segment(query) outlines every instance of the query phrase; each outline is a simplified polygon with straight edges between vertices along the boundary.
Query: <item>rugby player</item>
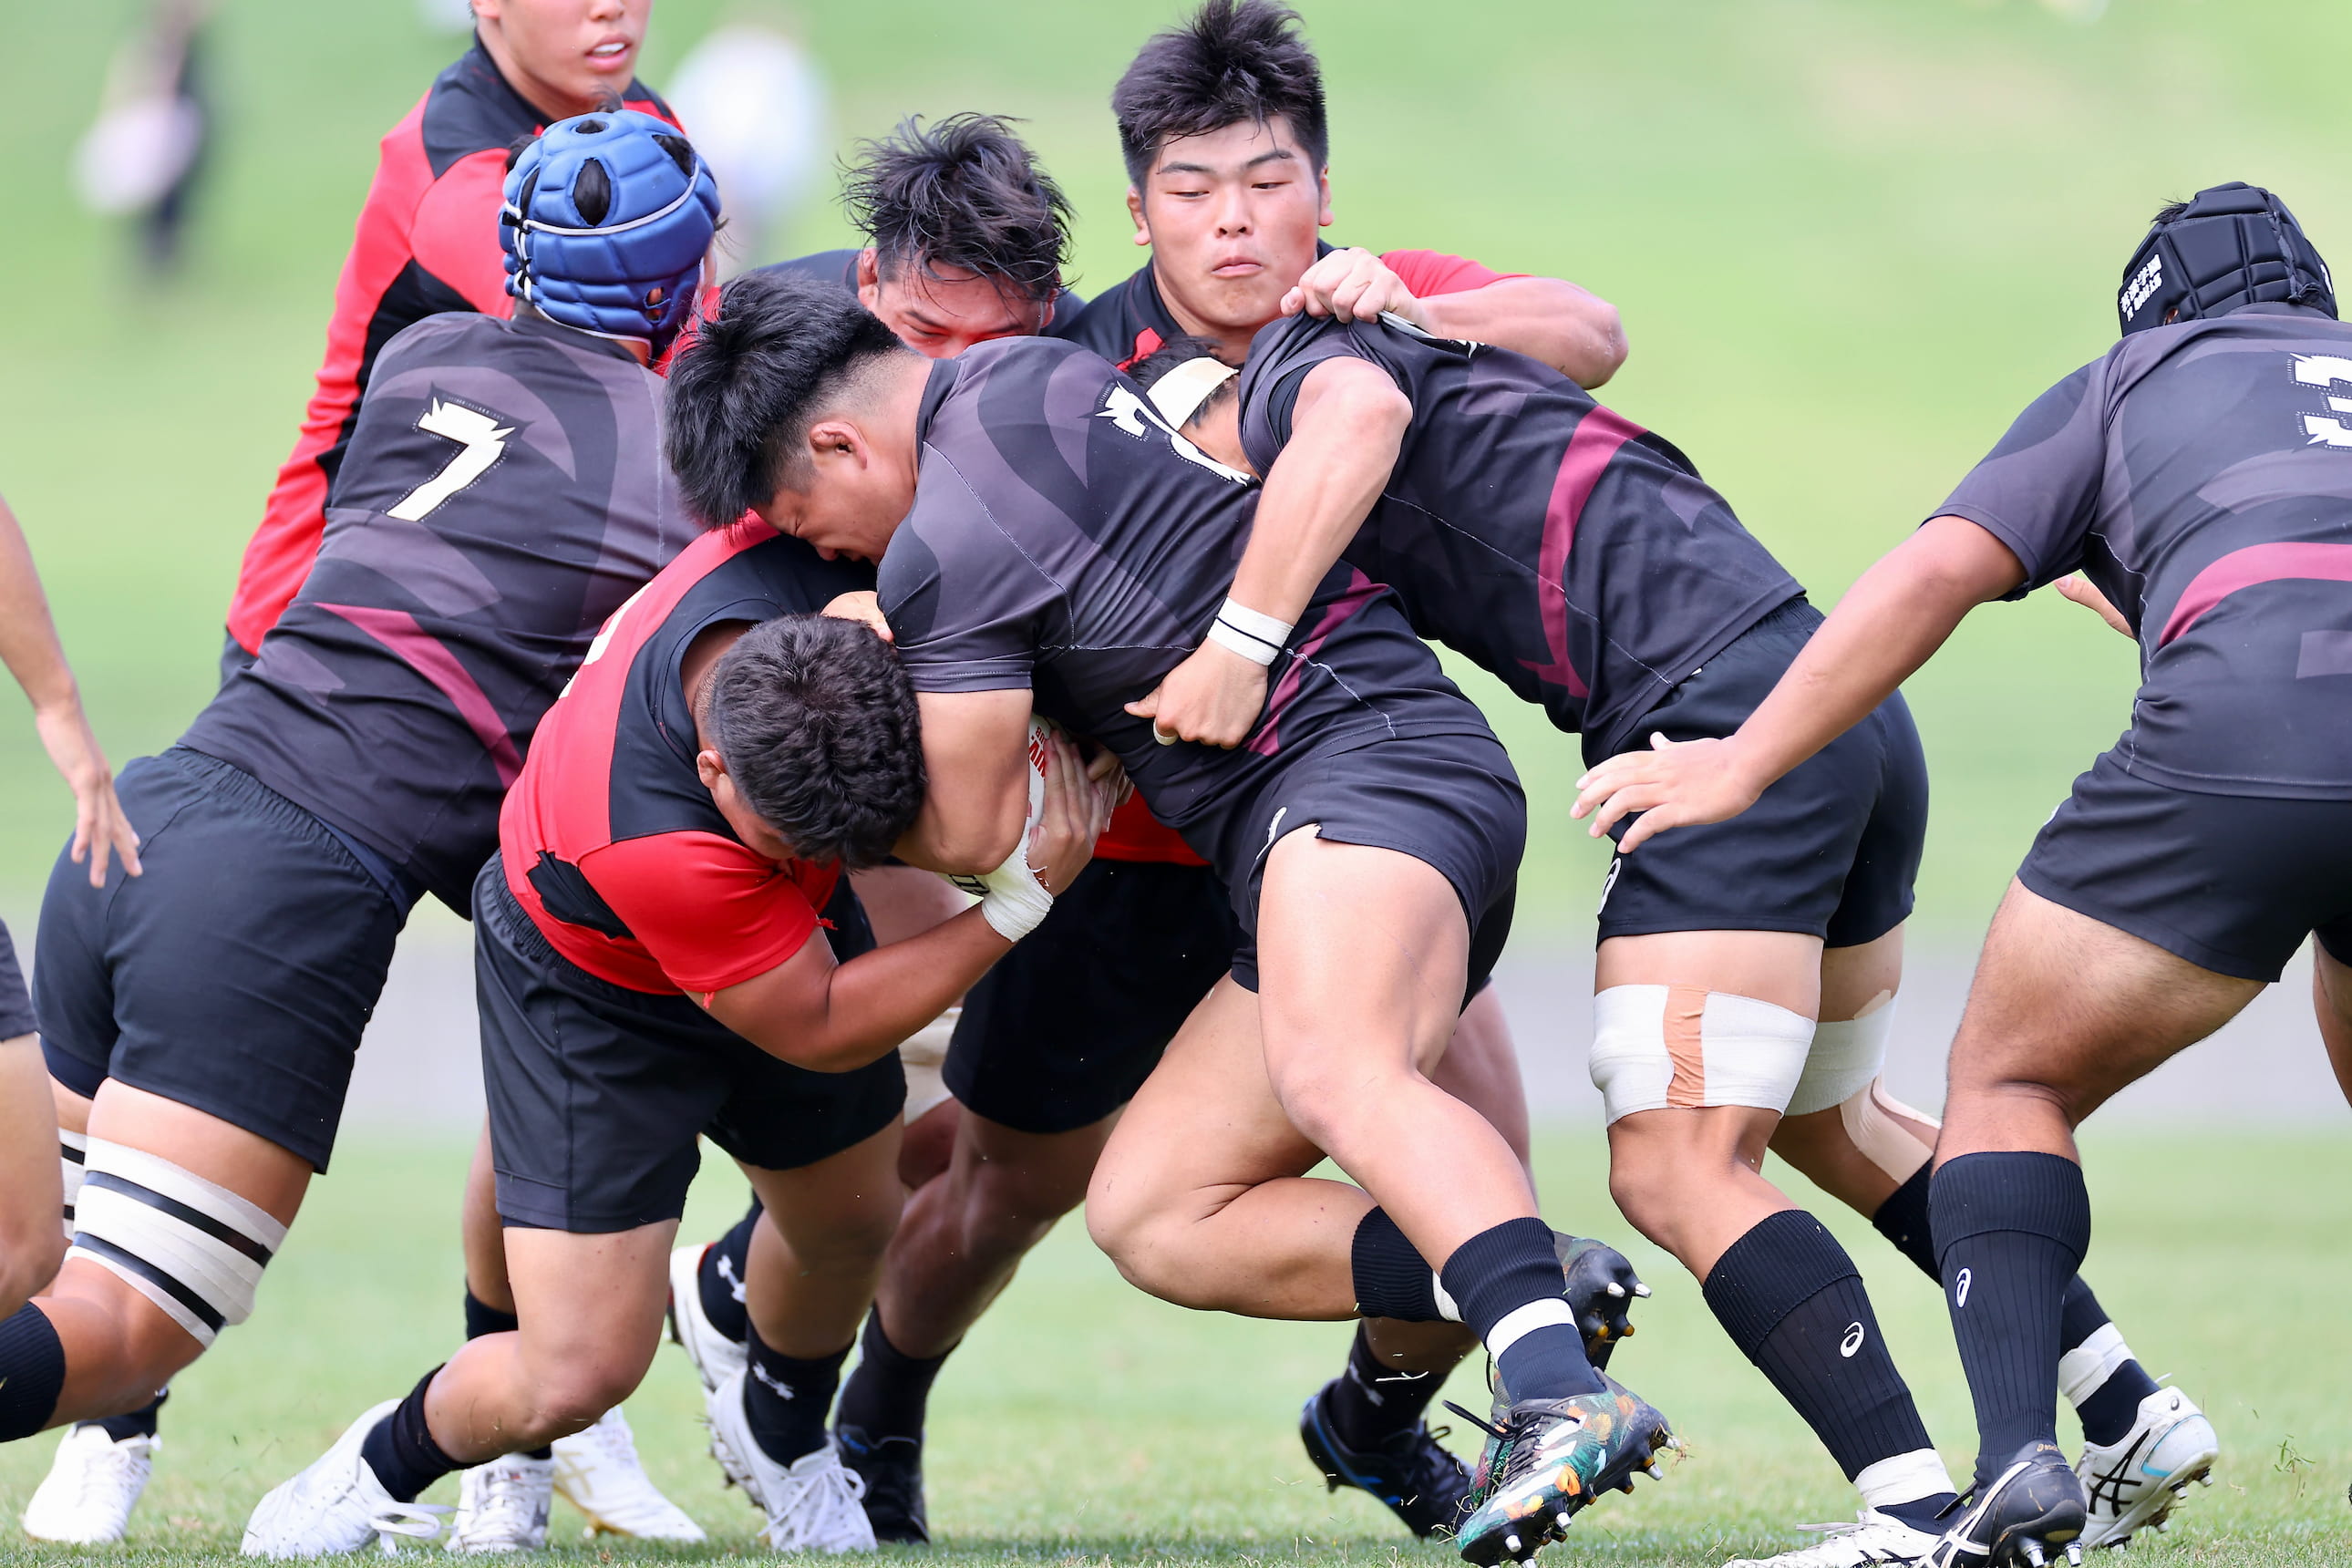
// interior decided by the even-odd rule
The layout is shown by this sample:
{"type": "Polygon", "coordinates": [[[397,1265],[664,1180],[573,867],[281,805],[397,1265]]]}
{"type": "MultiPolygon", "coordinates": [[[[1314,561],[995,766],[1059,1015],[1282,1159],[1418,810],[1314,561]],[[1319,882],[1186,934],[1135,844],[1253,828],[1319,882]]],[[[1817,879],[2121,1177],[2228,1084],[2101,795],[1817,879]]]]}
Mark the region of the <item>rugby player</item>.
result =
{"type": "Polygon", "coordinates": [[[895,655],[861,625],[813,613],[868,576],[748,518],[699,540],[616,616],[546,723],[500,815],[500,848],[475,883],[478,968],[492,1144],[520,1329],[475,1338],[406,1395],[368,1410],[324,1457],[260,1501],[243,1541],[247,1555],[312,1557],[436,1528],[415,1498],[442,1474],[548,1463],[513,1456],[585,1427],[632,1391],[651,1362],[667,1295],[667,1259],[705,1134],[736,1159],[767,1204],[747,1274],[748,1360],[709,1400],[714,1452],[767,1516],[766,1539],[779,1551],[870,1551],[876,1541],[826,1431],[826,1413],[898,1215],[899,1042],[932,1019],[1020,936],[1085,861],[1109,808],[1069,741],[1052,742],[1034,829],[1014,850],[1030,874],[915,939],[877,949],[842,869],[885,859],[922,805],[925,761],[913,692],[895,655]]]}
{"type": "Polygon", "coordinates": [[[1929,1209],[1949,1310],[1979,1416],[1978,1492],[1928,1561],[2009,1565],[2121,1541],[2164,1518],[2189,1482],[2207,1477],[2219,1449],[2213,1428],[2186,1394],[2148,1385],[2100,1431],[2084,1408],[2084,1451],[2073,1467],[2057,1446],[2051,1387],[2074,1374],[2067,1284],[2088,1246],[2091,1215],[2072,1130],[2105,1100],[2234,1016],[2313,936],[2320,1029],[2340,1064],[2352,1026],[2352,428],[2333,389],[2352,380],[2352,331],[2338,322],[2327,268],[2283,203],[2264,190],[2232,182],[2164,208],[2123,271],[2117,345],[2042,394],[1921,529],[1862,577],[1756,713],[1727,737],[1619,757],[1590,773],[1578,806],[1613,825],[1633,812],[1625,847],[1733,816],[1842,734],[1937,649],[1969,610],[2083,572],[2138,638],[2144,672],[2130,726],[2040,831],[1992,922],[1955,1043],[1929,1209]]]}
{"type": "MultiPolygon", "coordinates": [[[[1266,645],[1252,615],[1291,616],[1337,558],[1396,588],[1415,627],[1475,660],[1602,759],[1649,731],[1710,733],[1734,725],[1819,623],[1798,587],[1676,449],[1523,355],[1432,338],[1407,324],[1297,318],[1265,329],[1238,377],[1198,341],[1170,346],[1138,368],[1161,411],[1218,460],[1268,479],[1257,524],[1234,581],[1235,616],[1134,710],[1180,739],[1230,746],[1248,734],[1265,700],[1266,645]]],[[[1769,1146],[1928,1266],[1923,1201],[1933,1122],[1888,1097],[1880,1078],[1925,821],[1925,763],[1899,698],[1891,698],[1847,748],[1789,784],[1744,836],[1720,830],[1613,867],[1601,911],[1593,1070],[1611,1120],[1612,1188],[1629,1218],[1689,1266],[1727,1331],[1814,1428],[1863,1497],[1858,1524],[1783,1561],[1827,1568],[1929,1547],[1953,1489],[1875,1328],[1867,1295],[1842,1247],[1755,1170],[1769,1146]]]]}
{"type": "Polygon", "coordinates": [[[464,910],[474,873],[495,846],[496,809],[538,722],[605,616],[699,531],[677,512],[658,454],[660,381],[646,367],[685,321],[717,217],[715,191],[682,136],[656,118],[621,111],[563,121],[523,152],[509,184],[515,321],[458,312],[420,322],[384,346],[331,493],[334,515],[317,565],[249,669],[236,674],[174,748],[124,770],[122,808],[142,839],[143,876],[95,888],[62,859],[44,900],[37,996],[49,1073],[87,1115],[87,1168],[75,1244],[51,1289],[0,1324],[0,1440],[137,1409],[226,1327],[240,1321],[313,1173],[325,1170],[354,1052],[409,906],[426,891],[464,910]]]}
{"type": "Polygon", "coordinates": [[[1663,1418],[1591,1368],[1555,1250],[1517,1158],[1486,1120],[1427,1081],[1472,983],[1499,950],[1523,824],[1521,796],[1498,744],[1379,588],[1336,571],[1320,588],[1266,723],[1240,751],[1153,745],[1149,724],[1124,712],[1212,619],[1255,497],[1241,477],[1174,436],[1125,378],[1070,345],[1009,338],[929,364],[836,291],[750,277],[731,283],[692,354],[705,364],[672,392],[673,456],[694,506],[707,518],[753,510],[823,551],[881,561],[879,598],[920,700],[929,794],[901,858],[947,872],[995,865],[1015,839],[1020,729],[1032,703],[1117,754],[1153,807],[1221,872],[1243,942],[1113,1132],[1088,1194],[1089,1227],[1129,1279],[1172,1301],[1268,1318],[1439,1320],[1441,1291],[1499,1361],[1514,1458],[1499,1506],[1463,1537],[1475,1561],[1532,1553],[1601,1487],[1623,1482],[1669,1439],[1663,1418]],[[1185,1152],[1184,1170],[1150,1186],[1118,1156],[1122,1143],[1185,1152]],[[1301,1179],[1326,1152],[1370,1189],[1301,1179]]]}

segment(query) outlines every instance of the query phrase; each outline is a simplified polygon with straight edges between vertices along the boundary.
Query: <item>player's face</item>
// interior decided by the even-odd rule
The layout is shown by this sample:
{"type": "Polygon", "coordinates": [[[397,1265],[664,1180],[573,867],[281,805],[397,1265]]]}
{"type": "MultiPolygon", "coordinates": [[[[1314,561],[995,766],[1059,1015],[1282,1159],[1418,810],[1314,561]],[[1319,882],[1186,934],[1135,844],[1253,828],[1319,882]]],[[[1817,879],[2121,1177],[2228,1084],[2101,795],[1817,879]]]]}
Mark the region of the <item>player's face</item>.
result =
{"type": "Polygon", "coordinates": [[[875,252],[869,247],[859,258],[860,300],[910,348],[930,359],[952,358],[977,343],[1006,337],[1039,335],[1052,318],[1052,303],[1035,301],[964,268],[942,265],[930,271],[917,266],[902,266],[894,276],[880,272],[875,252]]]}
{"type": "Polygon", "coordinates": [[[1129,192],[1137,243],[1149,246],[1161,294],[1188,328],[1247,335],[1277,317],[1282,297],[1315,261],[1318,229],[1330,223],[1327,176],[1311,163],[1283,118],[1265,122],[1242,121],[1203,135],[1171,140],[1159,148],[1141,188],[1129,192]]]}
{"type": "Polygon", "coordinates": [[[499,69],[533,106],[562,118],[590,111],[620,94],[631,80],[653,0],[474,0],[478,29],[499,69]]]}
{"type": "Polygon", "coordinates": [[[842,557],[877,563],[913,500],[913,489],[892,465],[880,461],[863,432],[841,421],[824,421],[811,430],[813,458],[796,481],[781,482],[768,502],[752,510],[773,528],[810,543],[827,560],[842,557]]]}

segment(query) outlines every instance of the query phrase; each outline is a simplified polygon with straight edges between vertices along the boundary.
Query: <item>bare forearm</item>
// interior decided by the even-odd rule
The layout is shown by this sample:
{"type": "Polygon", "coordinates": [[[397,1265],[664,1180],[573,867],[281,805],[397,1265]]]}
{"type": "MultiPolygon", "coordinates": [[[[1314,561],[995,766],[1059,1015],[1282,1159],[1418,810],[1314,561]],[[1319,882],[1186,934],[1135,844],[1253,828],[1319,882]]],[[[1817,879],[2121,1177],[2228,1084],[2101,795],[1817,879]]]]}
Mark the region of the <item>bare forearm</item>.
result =
{"type": "Polygon", "coordinates": [[[817,1016],[729,1023],[773,1056],[814,1071],[852,1071],[879,1058],[930,1023],[964,994],[1012,945],[973,908],[912,939],[874,949],[832,969],[817,1016]]]}
{"type": "Polygon", "coordinates": [[[1558,369],[1582,386],[1592,389],[1608,382],[1630,352],[1616,308],[1576,284],[1553,278],[1505,279],[1484,288],[1424,298],[1419,302],[1427,319],[1426,327],[1436,335],[1483,342],[1528,355],[1558,369]]]}
{"type": "Polygon", "coordinates": [[[37,710],[71,708],[79,702],[76,686],[59,643],[26,542],[12,512],[0,500],[0,663],[5,663],[37,710]]]}

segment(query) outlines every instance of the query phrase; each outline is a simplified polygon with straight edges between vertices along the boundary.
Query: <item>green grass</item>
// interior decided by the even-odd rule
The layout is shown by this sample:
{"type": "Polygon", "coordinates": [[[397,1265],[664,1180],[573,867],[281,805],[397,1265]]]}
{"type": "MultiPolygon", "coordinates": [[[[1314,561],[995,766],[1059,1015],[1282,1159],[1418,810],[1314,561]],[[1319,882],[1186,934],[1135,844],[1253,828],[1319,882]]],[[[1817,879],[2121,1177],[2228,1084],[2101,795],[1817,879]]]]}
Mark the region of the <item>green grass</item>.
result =
{"type": "MultiPolygon", "coordinates": [[[[1037,1253],[940,1379],[928,1465],[940,1559],[1347,1564],[1455,1562],[1444,1549],[1415,1547],[1368,1498],[1326,1495],[1292,1433],[1297,1401],[1337,1368],[1343,1328],[1255,1323],[1170,1308],[1128,1289],[1072,1223],[1037,1253]]],[[[2170,1373],[2209,1408],[2226,1447],[2216,1487],[2195,1493],[2173,1534],[2133,1549],[2139,1564],[2322,1564],[2352,1559],[2352,1421],[2340,1374],[2352,1348],[2341,1306],[2352,1277],[2340,1248],[2311,1246],[2352,1226],[2352,1145],[2341,1141],[2141,1135],[2094,1142],[2090,1167],[2100,1222],[2089,1275],[2152,1373],[2170,1373]]],[[[362,1408],[401,1391],[455,1345],[460,1283],[452,1229],[465,1160],[461,1146],[376,1142],[345,1150],[270,1272],[255,1318],[175,1384],[155,1481],[121,1557],[194,1563],[226,1557],[255,1500],[318,1454],[362,1408]]],[[[1794,1542],[1789,1525],[1850,1515],[1853,1505],[1830,1461],[1711,1321],[1692,1282],[1652,1248],[1628,1247],[1656,1291],[1614,1370],[1677,1419],[1691,1450],[1663,1484],[1599,1505],[1549,1559],[1715,1568],[1726,1556],[1794,1542]]],[[[1937,1293],[1862,1223],[1823,1208],[1870,1279],[1885,1329],[1956,1469],[1973,1446],[1968,1405],[1937,1293]]],[[[754,1516],[701,1453],[698,1386],[678,1352],[666,1347],[628,1410],[653,1473],[714,1535],[710,1554],[752,1552],[754,1516]]],[[[1622,1236],[1601,1194],[1599,1140],[1550,1136],[1540,1146],[1548,1209],[1562,1223],[1622,1236]]],[[[0,1513],[11,1519],[47,1462],[53,1438],[0,1448],[0,1513]]],[[[688,1234],[710,1235],[737,1211],[742,1185],[714,1162],[697,1189],[688,1234]]],[[[60,1563],[79,1554],[0,1538],[0,1563],[60,1563]]],[[[1479,1408],[1474,1371],[1457,1374],[1452,1396],[1479,1408]]],[[[559,1508],[557,1536],[572,1542],[579,1522],[559,1508]]],[[[665,1554],[612,1546],[614,1557],[665,1554]]]]}
{"type": "MultiPolygon", "coordinates": [[[[1824,601],[1926,512],[2033,393],[2105,345],[2118,266],[2158,198],[2234,175],[2273,183],[2328,248],[2350,233],[2337,103],[2352,12],[2323,0],[2265,0],[2257,9],[2187,0],[2134,0],[2089,26],[2032,0],[1462,0],[1437,12],[1404,0],[1307,0],[1331,78],[1339,238],[1458,248],[1501,265],[1577,277],[1623,306],[1635,353],[1611,397],[1682,443],[1824,601]]],[[[63,172],[131,0],[16,8],[0,76],[18,124],[0,169],[0,483],[32,532],[100,730],[119,757],[166,744],[209,692],[219,625],[239,552],[294,431],[375,142],[455,47],[417,29],[404,0],[366,5],[247,0],[221,8],[215,72],[229,104],[190,276],[162,292],[137,282],[114,232],[73,207],[63,172]]],[[[877,132],[904,111],[985,108],[1018,113],[1079,207],[1078,282],[1098,288],[1133,267],[1105,96],[1135,41],[1176,5],[870,0],[804,8],[845,136],[877,132]]],[[[2054,601],[1989,612],[1913,687],[1938,788],[1922,904],[1928,923],[1976,931],[2034,827],[2127,714],[2131,651],[2080,612],[2054,601]]],[[[1499,696],[1489,704],[1538,794],[1524,908],[1532,926],[1583,915],[1601,863],[1563,818],[1558,790],[1576,771],[1574,746],[1499,696]]],[[[0,698],[0,904],[21,907],[38,887],[65,824],[64,800],[10,699],[0,698]]],[[[658,84],[721,0],[661,0],[644,69],[658,84]]],[[[782,246],[842,243],[838,215],[818,210],[782,246]]]]}

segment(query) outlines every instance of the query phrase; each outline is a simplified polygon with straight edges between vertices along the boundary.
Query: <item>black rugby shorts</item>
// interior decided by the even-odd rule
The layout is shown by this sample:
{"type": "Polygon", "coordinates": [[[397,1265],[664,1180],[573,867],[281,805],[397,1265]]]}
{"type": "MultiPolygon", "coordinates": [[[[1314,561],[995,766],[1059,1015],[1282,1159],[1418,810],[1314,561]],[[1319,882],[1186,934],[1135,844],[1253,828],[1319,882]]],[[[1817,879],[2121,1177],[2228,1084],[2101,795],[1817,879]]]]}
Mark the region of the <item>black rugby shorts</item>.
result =
{"type": "Polygon", "coordinates": [[[942,1070],[947,1088],[969,1110],[1016,1131],[1043,1135],[1074,1131],[1102,1120],[1131,1100],[1190,1013],[1230,966],[1242,933],[1222,883],[1208,867],[1097,859],[1057,899],[1045,920],[968,993],[942,1070]]]}
{"type": "Polygon", "coordinates": [[[142,876],[130,879],[115,861],[101,889],[89,887],[87,868],[60,851],[41,907],[34,987],[47,1063],[54,1079],[87,1097],[110,1077],[229,1121],[326,1170],[361,1037],[380,995],[406,909],[321,820],[231,764],[184,747],[129,763],[117,780],[121,804],[141,839],[142,876]]]}
{"type": "Polygon", "coordinates": [[[37,1028],[34,1011],[5,923],[0,921],[0,1040],[8,1040],[35,1033],[37,1028]]]}
{"type": "MultiPolygon", "coordinates": [[[[1675,827],[1610,861],[1599,912],[1599,938],[1708,930],[1793,931],[1821,937],[1829,948],[1865,944],[1898,926],[1910,914],[1927,817],[1927,775],[1918,734],[1899,692],[1828,746],[1769,787],[1747,812],[1724,823],[1675,827]]],[[[1823,617],[1799,599],[1772,611],[1675,689],[1633,727],[1618,752],[1648,750],[1653,732],[1678,741],[1728,736],[1760,705],[1823,617]]],[[[1620,839],[1634,817],[1611,830],[1620,839]]]]}
{"type": "MultiPolygon", "coordinates": [[[[684,994],[646,993],[604,981],[558,953],[509,890],[500,859],[494,855],[475,882],[474,906],[483,1067],[499,1215],[509,1225],[583,1234],[617,1232],[678,1217],[699,1163],[698,1134],[753,1168],[787,1170],[809,1165],[858,1144],[898,1120],[905,1100],[904,1072],[896,1051],[849,1073],[820,1073],[787,1064],[725,1027],[684,994]]],[[[871,931],[845,876],[824,912],[837,957],[845,961],[874,947],[871,931]]]]}
{"type": "Polygon", "coordinates": [[[2022,885],[2043,898],[2150,942],[2200,967],[2237,978],[2273,983],[2307,936],[2315,936],[2338,962],[2352,963],[2352,802],[2197,794],[2133,776],[2111,752],[2076,780],[2072,794],[2042,827],[2017,875],[2022,885]]]}

